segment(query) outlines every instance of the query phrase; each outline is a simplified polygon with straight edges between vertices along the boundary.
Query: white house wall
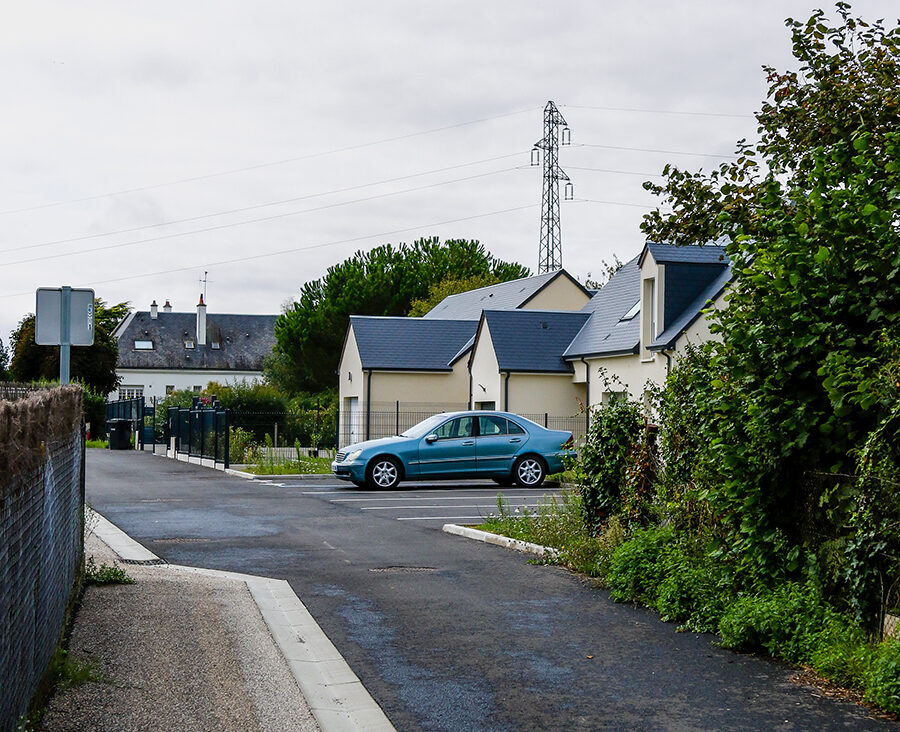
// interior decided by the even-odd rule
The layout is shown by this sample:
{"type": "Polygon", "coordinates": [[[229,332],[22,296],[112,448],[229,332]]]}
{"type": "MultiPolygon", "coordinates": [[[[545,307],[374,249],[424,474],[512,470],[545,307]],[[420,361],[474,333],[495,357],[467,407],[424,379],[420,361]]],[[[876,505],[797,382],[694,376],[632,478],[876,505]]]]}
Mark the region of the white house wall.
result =
{"type": "Polygon", "coordinates": [[[522,306],[522,309],[533,309],[575,311],[579,310],[586,305],[590,298],[584,291],[564,275],[560,275],[541,290],[530,300],[522,306]]]}
{"type": "MultiPolygon", "coordinates": [[[[240,380],[257,381],[262,380],[262,372],[252,371],[177,370],[160,370],[118,369],[116,373],[120,380],[120,389],[141,388],[144,398],[149,399],[155,397],[161,399],[171,390],[182,390],[195,391],[199,388],[204,390],[210,381],[215,381],[221,384],[232,384],[240,380]]],[[[112,401],[118,398],[119,389],[109,394],[107,398],[112,401]]]]}
{"type": "Polygon", "coordinates": [[[474,407],[480,404],[493,402],[497,409],[503,409],[504,405],[498,362],[487,322],[482,320],[481,331],[476,340],[471,362],[472,380],[472,403],[474,407]]]}

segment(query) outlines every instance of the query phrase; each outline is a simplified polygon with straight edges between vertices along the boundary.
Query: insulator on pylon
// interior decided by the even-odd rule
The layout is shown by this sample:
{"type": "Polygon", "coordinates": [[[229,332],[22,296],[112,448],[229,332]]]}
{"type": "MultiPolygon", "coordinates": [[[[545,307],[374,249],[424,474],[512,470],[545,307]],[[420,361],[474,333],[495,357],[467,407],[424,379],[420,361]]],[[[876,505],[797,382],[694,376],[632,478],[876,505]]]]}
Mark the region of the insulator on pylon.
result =
{"type": "Polygon", "coordinates": [[[564,188],[564,200],[574,200],[574,187],[571,182],[567,182],[564,188]]]}
{"type": "Polygon", "coordinates": [[[540,150],[536,147],[531,150],[531,166],[536,166],[540,165],[540,150]]]}
{"type": "Polygon", "coordinates": [[[571,145],[571,131],[569,127],[564,127],[561,134],[561,144],[564,146],[571,145]]]}

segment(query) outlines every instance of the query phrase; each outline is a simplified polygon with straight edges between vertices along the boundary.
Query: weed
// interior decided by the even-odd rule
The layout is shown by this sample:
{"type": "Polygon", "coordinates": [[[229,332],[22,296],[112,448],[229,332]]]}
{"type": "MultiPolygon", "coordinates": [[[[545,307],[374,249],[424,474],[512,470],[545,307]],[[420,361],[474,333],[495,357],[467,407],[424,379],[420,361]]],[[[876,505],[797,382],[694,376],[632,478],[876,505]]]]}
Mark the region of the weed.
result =
{"type": "Polygon", "coordinates": [[[93,557],[89,557],[85,564],[85,571],[84,578],[85,584],[103,585],[118,584],[134,584],[135,580],[123,569],[114,565],[108,565],[102,562],[98,567],[93,557]]]}

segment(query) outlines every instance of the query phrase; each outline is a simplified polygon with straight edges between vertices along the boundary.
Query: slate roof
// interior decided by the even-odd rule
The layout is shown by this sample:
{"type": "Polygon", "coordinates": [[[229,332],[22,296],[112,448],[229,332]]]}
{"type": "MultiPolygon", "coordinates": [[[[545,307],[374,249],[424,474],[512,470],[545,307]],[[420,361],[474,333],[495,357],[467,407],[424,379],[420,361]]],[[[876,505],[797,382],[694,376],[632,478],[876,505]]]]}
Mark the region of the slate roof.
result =
{"type": "Polygon", "coordinates": [[[514,310],[510,311],[485,311],[483,318],[489,329],[500,371],[555,373],[570,373],[574,370],[571,364],[562,359],[562,355],[568,345],[590,317],[589,313],[574,311],[514,310]]]}
{"type": "Polygon", "coordinates": [[[472,320],[451,320],[397,317],[351,316],[350,321],[360,355],[363,369],[388,370],[451,371],[453,363],[465,352],[464,347],[474,336],[478,323],[472,320]]]}
{"type": "Polygon", "coordinates": [[[239,371],[262,371],[264,358],[269,355],[275,342],[274,328],[277,315],[207,314],[207,344],[202,346],[196,343],[196,313],[168,312],[159,311],[157,319],[152,319],[147,311],[133,313],[117,330],[119,352],[118,367],[138,369],[192,369],[239,371]],[[153,341],[153,350],[138,350],[134,348],[134,341],[153,341]],[[184,341],[191,339],[195,345],[193,349],[185,348],[184,341]],[[219,342],[219,349],[212,348],[213,342],[219,342]]]}
{"type": "Polygon", "coordinates": [[[732,272],[730,266],[726,265],[722,270],[697,296],[667,328],[647,347],[651,350],[667,350],[673,348],[676,341],[683,331],[696,321],[700,316],[704,308],[721,294],[732,277],[732,272]]]}
{"type": "Polygon", "coordinates": [[[557,271],[509,281],[453,295],[448,296],[424,316],[424,319],[479,320],[483,310],[512,310],[520,308],[558,277],[567,277],[580,287],[582,286],[564,270],[557,271]]]}
{"type": "Polygon", "coordinates": [[[610,355],[637,353],[640,340],[640,314],[626,321],[620,320],[640,299],[640,268],[638,262],[641,256],[636,256],[620,268],[589,302],[583,307],[581,312],[590,314],[590,318],[574,338],[564,353],[565,358],[576,358],[585,356],[610,355]]]}
{"type": "Polygon", "coordinates": [[[677,246],[666,243],[647,242],[640,258],[640,264],[647,252],[651,253],[657,263],[664,263],[717,264],[721,266],[728,261],[727,255],[723,246],[711,243],[702,245],[677,246]]]}

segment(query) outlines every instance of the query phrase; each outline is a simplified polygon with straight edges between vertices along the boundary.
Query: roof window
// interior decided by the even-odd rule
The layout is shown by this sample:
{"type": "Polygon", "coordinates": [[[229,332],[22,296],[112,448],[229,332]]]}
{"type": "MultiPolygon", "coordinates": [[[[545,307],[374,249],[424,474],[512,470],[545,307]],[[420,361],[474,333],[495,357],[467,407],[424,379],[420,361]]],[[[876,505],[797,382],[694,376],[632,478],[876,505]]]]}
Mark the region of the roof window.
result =
{"type": "Polygon", "coordinates": [[[211,349],[215,350],[219,350],[220,348],[220,342],[218,341],[212,341],[210,345],[211,345],[211,349]]]}
{"type": "Polygon", "coordinates": [[[184,340],[184,347],[187,349],[194,349],[195,345],[194,346],[194,341],[189,339],[185,339],[187,340],[184,340]]]}
{"type": "Polygon", "coordinates": [[[640,301],[639,299],[621,319],[620,317],[620,321],[624,321],[633,319],[640,311],[640,301]]]}
{"type": "Polygon", "coordinates": [[[134,340],[134,350],[153,350],[153,340],[134,340]]]}

